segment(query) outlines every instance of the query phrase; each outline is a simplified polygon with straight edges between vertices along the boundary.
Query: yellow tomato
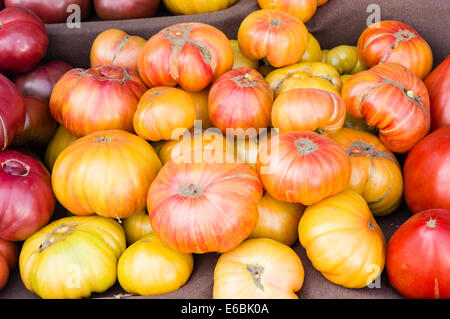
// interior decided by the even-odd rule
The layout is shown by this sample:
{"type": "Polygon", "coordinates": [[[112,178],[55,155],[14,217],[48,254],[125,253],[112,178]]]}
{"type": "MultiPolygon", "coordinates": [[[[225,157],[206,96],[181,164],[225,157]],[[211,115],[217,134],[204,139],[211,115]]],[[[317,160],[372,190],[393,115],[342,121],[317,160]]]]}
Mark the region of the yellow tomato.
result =
{"type": "Polygon", "coordinates": [[[359,55],[356,47],[347,45],[341,45],[331,49],[326,53],[325,62],[331,65],[341,74],[354,74],[361,71],[365,70],[368,68],[363,59],[359,55]]]}
{"type": "Polygon", "coordinates": [[[125,235],[121,226],[114,220],[98,216],[88,217],[67,217],[56,221],[44,227],[25,241],[20,254],[19,263],[22,280],[27,289],[46,299],[71,299],[88,297],[94,292],[100,293],[105,291],[115,283],[117,262],[120,256],[126,247],[125,235]]]}
{"type": "Polygon", "coordinates": [[[196,119],[197,121],[201,121],[201,126],[203,129],[207,129],[213,126],[210,120],[208,110],[208,98],[210,87],[208,87],[202,91],[196,92],[184,91],[190,95],[195,105],[197,115],[196,119]]]}
{"type": "Polygon", "coordinates": [[[214,12],[225,9],[235,4],[238,0],[188,0],[190,1],[182,0],[163,0],[164,5],[166,6],[169,11],[176,15],[189,15],[194,14],[209,13],[214,12]]]}
{"type": "Polygon", "coordinates": [[[77,137],[66,130],[63,126],[59,126],[55,134],[50,142],[47,147],[45,155],[45,163],[48,169],[51,171],[58,156],[64,149],[75,141],[77,137]]]}
{"type": "Polygon", "coordinates": [[[386,244],[384,236],[372,215],[368,206],[363,197],[355,192],[347,190],[310,206],[306,209],[299,223],[299,239],[314,267],[326,278],[335,284],[350,288],[362,288],[372,283],[382,273],[385,263],[385,256],[386,244]]]}
{"type": "Polygon", "coordinates": [[[307,48],[302,58],[299,62],[321,62],[322,60],[322,51],[319,43],[315,37],[310,33],[309,34],[309,38],[307,48]]]}
{"type": "Polygon", "coordinates": [[[261,238],[259,239],[251,239],[246,241],[236,248],[221,255],[215,267],[214,275],[213,298],[216,299],[298,299],[298,296],[294,293],[300,290],[303,284],[304,276],[304,270],[299,256],[288,246],[271,239],[261,238]]]}
{"type": "Polygon", "coordinates": [[[257,70],[259,66],[259,62],[248,58],[242,53],[239,47],[239,42],[236,40],[229,40],[233,51],[234,57],[234,62],[233,69],[239,68],[242,67],[248,67],[257,70]]]}
{"type": "Polygon", "coordinates": [[[193,270],[193,258],[192,254],[186,254],[178,252],[167,246],[153,233],[141,239],[127,248],[120,258],[118,264],[118,279],[120,284],[125,291],[132,294],[137,294],[145,296],[163,294],[177,290],[187,282],[193,270]]]}
{"type": "Polygon", "coordinates": [[[123,220],[122,226],[123,226],[126,235],[127,243],[131,245],[145,236],[151,234],[153,231],[151,225],[149,216],[145,208],[133,214],[129,217],[123,220]]]}
{"type": "Polygon", "coordinates": [[[269,238],[280,242],[286,245],[290,246],[294,244],[298,237],[298,224],[301,216],[305,208],[303,205],[295,203],[289,203],[275,199],[267,193],[257,202],[259,215],[257,225],[249,237],[250,238],[269,238]]]}

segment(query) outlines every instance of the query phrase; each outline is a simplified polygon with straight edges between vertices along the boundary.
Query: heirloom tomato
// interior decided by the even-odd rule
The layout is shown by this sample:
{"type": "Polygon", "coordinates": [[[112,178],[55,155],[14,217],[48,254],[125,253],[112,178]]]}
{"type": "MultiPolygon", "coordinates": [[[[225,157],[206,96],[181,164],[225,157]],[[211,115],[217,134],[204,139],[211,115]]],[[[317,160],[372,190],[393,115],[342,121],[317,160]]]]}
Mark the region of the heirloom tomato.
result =
{"type": "Polygon", "coordinates": [[[187,15],[207,13],[215,12],[221,10],[225,9],[235,4],[238,0],[188,0],[190,1],[182,0],[163,0],[164,5],[166,6],[169,11],[176,15],[187,15]]]}
{"type": "Polygon", "coordinates": [[[310,33],[308,35],[308,44],[306,50],[303,55],[300,61],[301,62],[321,62],[322,60],[322,51],[319,43],[315,37],[310,33]]]}
{"type": "Polygon", "coordinates": [[[274,240],[265,238],[251,239],[246,241],[236,248],[221,255],[216,265],[214,272],[213,299],[299,299],[295,293],[301,289],[304,279],[304,269],[301,260],[294,250],[288,246],[274,240]]]}
{"type": "Polygon", "coordinates": [[[378,135],[378,129],[375,127],[369,127],[363,118],[357,118],[347,113],[345,118],[344,127],[359,130],[365,131],[378,135]]]}
{"type": "Polygon", "coordinates": [[[107,290],[117,281],[117,261],[126,247],[125,235],[123,229],[115,220],[98,216],[68,217],[57,220],[41,229],[26,240],[22,248],[19,259],[20,274],[25,287],[32,292],[45,299],[70,299],[90,297],[92,292],[101,293],[107,290]]]}
{"type": "Polygon", "coordinates": [[[208,86],[207,88],[201,91],[196,92],[184,91],[189,94],[194,102],[196,110],[197,115],[196,119],[197,121],[201,121],[201,126],[203,129],[207,129],[213,126],[209,118],[208,109],[208,98],[210,89],[208,86]]]}
{"type": "Polygon", "coordinates": [[[331,65],[341,74],[353,74],[368,69],[362,57],[360,56],[356,47],[347,45],[340,45],[329,50],[326,54],[325,62],[331,65]]]}
{"type": "Polygon", "coordinates": [[[236,40],[229,40],[233,51],[234,58],[234,62],[233,69],[235,69],[243,67],[253,68],[253,69],[257,70],[259,66],[259,64],[258,60],[253,60],[245,56],[241,51],[239,47],[239,42],[236,40]]]}
{"type": "Polygon", "coordinates": [[[68,210],[75,215],[91,215],[95,213],[102,216],[120,219],[125,218],[145,207],[146,195],[151,183],[161,167],[161,162],[150,144],[143,139],[126,131],[116,130],[109,130],[92,133],[74,142],[61,152],[56,161],[53,168],[52,181],[55,194],[60,203],[68,210]]]}
{"type": "Polygon", "coordinates": [[[46,150],[45,157],[45,163],[48,169],[52,171],[55,162],[59,154],[68,146],[72,143],[77,140],[76,136],[68,132],[63,126],[59,126],[56,131],[53,137],[49,143],[46,150]]]}
{"type": "Polygon", "coordinates": [[[299,239],[314,267],[326,278],[333,283],[348,288],[362,288],[368,286],[382,273],[385,262],[385,254],[386,244],[384,236],[372,215],[363,197],[353,191],[348,190],[323,200],[311,206],[307,207],[299,223],[299,239]]]}
{"type": "Polygon", "coordinates": [[[155,234],[151,234],[144,237],[127,248],[120,258],[118,264],[118,280],[122,288],[129,293],[145,296],[165,294],[177,290],[187,282],[192,272],[194,262],[192,254],[181,253],[165,245],[155,234]]]}
{"type": "Polygon", "coordinates": [[[103,20],[116,20],[135,19],[152,17],[156,14],[160,1],[161,0],[93,0],[94,6],[98,17],[103,20]]]}
{"type": "Polygon", "coordinates": [[[16,265],[18,257],[18,248],[16,244],[2,239],[0,237],[0,291],[6,286],[10,273],[12,272],[16,265]]]}
{"type": "Polygon", "coordinates": [[[304,22],[307,22],[315,13],[317,9],[318,4],[318,0],[258,0],[258,3],[261,9],[279,9],[288,13],[295,16],[304,22]]]}
{"type": "Polygon", "coordinates": [[[149,216],[146,209],[142,209],[123,220],[122,225],[126,235],[127,243],[130,245],[134,243],[142,238],[147,235],[153,233],[153,231],[150,222],[149,216]]]}
{"type": "Polygon", "coordinates": [[[267,129],[262,132],[257,136],[253,137],[241,138],[234,138],[235,152],[238,161],[249,165],[255,168],[256,166],[257,158],[260,147],[264,144],[267,144],[271,137],[276,136],[280,130],[274,129],[267,129]]]}

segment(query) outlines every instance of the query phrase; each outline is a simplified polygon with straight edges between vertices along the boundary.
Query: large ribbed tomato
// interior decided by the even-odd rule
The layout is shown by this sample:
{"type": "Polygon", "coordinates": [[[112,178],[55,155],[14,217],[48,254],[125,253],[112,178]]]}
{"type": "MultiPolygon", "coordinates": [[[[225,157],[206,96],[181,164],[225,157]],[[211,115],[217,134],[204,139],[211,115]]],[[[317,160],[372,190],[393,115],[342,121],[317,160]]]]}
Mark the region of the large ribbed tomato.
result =
{"type": "Polygon", "coordinates": [[[427,136],[422,140],[410,151],[403,167],[405,188],[405,200],[412,212],[415,213],[429,209],[438,208],[450,210],[450,194],[449,190],[450,184],[450,126],[444,126],[427,136]]]}
{"type": "Polygon", "coordinates": [[[265,189],[276,199],[292,202],[297,202],[306,205],[311,205],[327,197],[340,192],[346,188],[349,182],[351,173],[351,165],[350,158],[340,145],[328,138],[310,131],[291,131],[272,137],[268,143],[261,145],[256,166],[265,189]]]}
{"type": "Polygon", "coordinates": [[[398,63],[408,68],[419,77],[423,79],[431,70],[433,62],[433,58],[431,49],[427,42],[412,28],[408,25],[399,21],[389,20],[391,21],[383,21],[373,24],[366,28],[360,36],[357,44],[358,52],[370,67],[382,63],[398,63]]]}
{"type": "Polygon", "coordinates": [[[68,132],[63,126],[59,126],[50,142],[47,147],[45,155],[45,163],[48,169],[52,171],[55,162],[58,156],[65,148],[78,139],[76,136],[68,132]]]}
{"type": "Polygon", "coordinates": [[[394,152],[401,153],[406,153],[430,131],[430,109],[429,96],[425,84],[413,73],[402,65],[393,63],[384,63],[375,66],[368,70],[360,72],[352,76],[345,84],[342,89],[342,96],[346,103],[348,113],[355,117],[364,119],[369,126],[378,127],[380,138],[387,148],[394,152]]]}
{"type": "Polygon", "coordinates": [[[65,74],[57,83],[53,89],[50,101],[50,110],[53,117],[71,133],[80,137],[96,131],[115,129],[121,129],[133,132],[133,117],[140,99],[147,89],[136,74],[126,67],[109,65],[110,66],[101,66],[89,69],[73,69],[65,74]]]}
{"type": "Polygon", "coordinates": [[[335,142],[340,144],[350,156],[352,165],[352,170],[350,182],[347,188],[352,190],[362,195],[367,202],[373,214],[377,216],[389,214],[397,209],[401,203],[403,191],[403,180],[401,168],[393,153],[388,150],[375,135],[359,130],[348,128],[343,128],[335,135],[331,137],[335,142]]]}
{"type": "Polygon", "coordinates": [[[347,190],[308,207],[305,211],[299,223],[299,239],[314,267],[326,278],[335,284],[350,288],[361,288],[369,285],[382,273],[385,263],[385,254],[386,244],[384,235],[373,217],[363,197],[353,191],[347,190]]]}
{"type": "Polygon", "coordinates": [[[125,218],[145,207],[146,196],[151,183],[161,167],[161,163],[150,144],[143,139],[126,131],[114,130],[96,132],[79,139],[66,148],[58,157],[53,168],[52,181],[56,197],[63,206],[75,215],[91,215],[95,213],[106,217],[125,218]]]}
{"type": "Polygon", "coordinates": [[[295,16],[304,22],[307,22],[315,13],[317,9],[318,4],[318,0],[258,0],[259,6],[263,9],[279,9],[289,13],[295,16]]]}
{"type": "Polygon", "coordinates": [[[303,285],[304,277],[304,271],[302,263],[298,255],[288,246],[274,240],[265,238],[247,240],[236,248],[221,255],[216,265],[214,272],[213,299],[299,299],[295,292],[300,290],[303,285]]]}
{"type": "Polygon", "coordinates": [[[10,274],[15,267],[17,262],[18,256],[18,248],[15,243],[11,242],[5,240],[0,238],[0,292],[4,288],[8,280],[10,274]]]}
{"type": "Polygon", "coordinates": [[[71,299],[89,297],[94,292],[100,293],[105,291],[115,283],[117,278],[116,268],[119,257],[126,248],[125,234],[121,226],[112,219],[99,216],[87,216],[83,217],[69,217],[60,219],[41,229],[25,241],[20,254],[19,263],[21,278],[26,288],[45,299],[71,299]]]}
{"type": "Polygon", "coordinates": [[[253,137],[259,134],[261,129],[267,128],[270,123],[271,110],[273,101],[273,93],[268,84],[259,72],[250,68],[239,68],[227,72],[214,82],[209,93],[208,106],[209,117],[213,125],[226,134],[228,129],[234,129],[236,136],[245,136],[253,137]]]}
{"type": "Polygon", "coordinates": [[[450,55],[445,60],[428,75],[424,82],[428,90],[430,98],[431,127],[432,131],[446,125],[450,125],[450,55]]]}
{"type": "Polygon", "coordinates": [[[235,4],[238,0],[188,0],[190,1],[182,0],[163,0],[164,5],[166,6],[169,11],[176,15],[187,15],[207,13],[214,12],[225,9],[235,4]]]}
{"type": "Polygon", "coordinates": [[[338,95],[332,92],[316,89],[300,89],[289,90],[280,94],[273,103],[271,119],[273,127],[279,128],[281,132],[310,130],[329,136],[335,134],[343,127],[346,114],[346,106],[344,100],[338,95]]]}
{"type": "Polygon", "coordinates": [[[248,57],[254,60],[259,60],[265,58],[273,67],[283,67],[298,62],[302,57],[307,48],[308,40],[308,32],[302,21],[296,17],[279,9],[269,9],[265,10],[260,10],[252,13],[245,18],[241,24],[238,33],[238,40],[241,51],[248,57]]]}
{"type": "Polygon", "coordinates": [[[257,222],[258,217],[257,202],[262,195],[262,186],[254,169],[245,164],[223,163],[178,163],[169,160],[164,166],[152,184],[148,193],[147,205],[153,230],[160,239],[171,247],[181,252],[205,253],[210,252],[224,252],[236,247],[252,232],[257,222]]]}
{"type": "Polygon", "coordinates": [[[188,91],[201,91],[221,75],[233,67],[233,52],[228,39],[223,32],[212,26],[201,23],[183,23],[173,25],[164,29],[149,39],[139,59],[138,66],[141,78],[149,87],[162,86],[174,86],[178,84],[188,91]]]}

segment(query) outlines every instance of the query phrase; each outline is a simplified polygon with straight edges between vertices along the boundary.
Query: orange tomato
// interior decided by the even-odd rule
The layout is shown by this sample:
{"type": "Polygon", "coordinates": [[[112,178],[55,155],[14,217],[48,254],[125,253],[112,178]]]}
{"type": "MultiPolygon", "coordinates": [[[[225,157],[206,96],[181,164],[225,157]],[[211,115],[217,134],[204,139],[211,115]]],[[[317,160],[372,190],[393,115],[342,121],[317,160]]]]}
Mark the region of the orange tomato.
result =
{"type": "Polygon", "coordinates": [[[50,142],[47,147],[45,155],[45,163],[48,169],[52,171],[55,162],[58,156],[65,148],[78,139],[77,137],[66,130],[63,126],[59,126],[55,134],[50,142]]]}
{"type": "Polygon", "coordinates": [[[307,22],[315,13],[317,9],[318,4],[318,0],[258,0],[259,6],[263,9],[279,9],[284,11],[295,16],[304,22],[307,22]]]}
{"type": "Polygon", "coordinates": [[[67,147],[58,157],[53,168],[52,181],[53,189],[58,200],[67,210],[76,215],[89,215],[96,214],[107,217],[119,218],[125,218],[145,207],[147,193],[151,183],[161,167],[161,163],[150,144],[143,139],[126,131],[114,130],[96,132],[79,139],[67,147]]]}
{"type": "Polygon", "coordinates": [[[245,18],[241,24],[238,31],[238,40],[241,51],[249,58],[255,60],[266,58],[270,64],[275,67],[280,67],[289,65],[298,62],[302,57],[308,45],[308,32],[305,26],[301,20],[281,10],[275,9],[268,9],[266,10],[260,10],[252,13],[245,18]]]}
{"type": "Polygon", "coordinates": [[[229,40],[233,51],[234,57],[234,62],[233,69],[236,69],[241,67],[245,67],[252,68],[256,70],[257,70],[259,66],[259,61],[250,59],[244,55],[241,51],[239,46],[239,42],[236,40],[229,40]]]}
{"type": "Polygon", "coordinates": [[[321,6],[328,2],[328,0],[317,0],[318,4],[318,6],[321,6]]]}
{"type": "Polygon", "coordinates": [[[333,283],[348,288],[362,288],[368,286],[382,273],[385,263],[386,242],[383,234],[372,215],[363,197],[352,191],[347,190],[306,208],[299,224],[299,239],[314,267],[326,278],[333,283]]]}
{"type": "Polygon", "coordinates": [[[197,121],[201,121],[201,125],[203,129],[207,129],[213,126],[209,118],[208,109],[208,98],[210,89],[209,87],[199,92],[194,92],[186,91],[191,97],[194,102],[196,109],[197,116],[196,119],[197,121]]]}
{"type": "Polygon", "coordinates": [[[130,245],[150,234],[153,232],[150,222],[150,219],[146,209],[142,209],[123,220],[122,225],[125,232],[127,243],[130,245]]]}
{"type": "Polygon", "coordinates": [[[276,241],[269,239],[262,238],[248,240],[236,248],[221,255],[216,265],[214,272],[213,299],[299,299],[295,293],[301,289],[304,281],[304,271],[302,263],[298,255],[288,246],[276,241]]]}
{"type": "Polygon", "coordinates": [[[195,103],[188,93],[180,89],[169,87],[156,87],[147,91],[142,97],[138,104],[136,113],[134,114],[133,125],[135,130],[138,135],[148,140],[154,141],[175,139],[186,131],[193,127],[197,116],[196,111],[195,103]]]}

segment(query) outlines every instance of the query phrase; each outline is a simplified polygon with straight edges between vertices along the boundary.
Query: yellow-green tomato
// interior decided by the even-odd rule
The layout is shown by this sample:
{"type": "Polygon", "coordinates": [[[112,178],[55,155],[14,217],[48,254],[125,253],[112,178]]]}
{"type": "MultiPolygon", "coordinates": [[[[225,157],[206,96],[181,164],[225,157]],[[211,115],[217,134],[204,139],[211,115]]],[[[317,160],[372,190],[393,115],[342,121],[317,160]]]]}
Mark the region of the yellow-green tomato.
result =
{"type": "Polygon", "coordinates": [[[127,242],[130,245],[134,243],[145,236],[153,232],[151,225],[149,216],[145,208],[133,214],[129,217],[123,220],[123,224],[122,225],[125,231],[127,242]]]}

